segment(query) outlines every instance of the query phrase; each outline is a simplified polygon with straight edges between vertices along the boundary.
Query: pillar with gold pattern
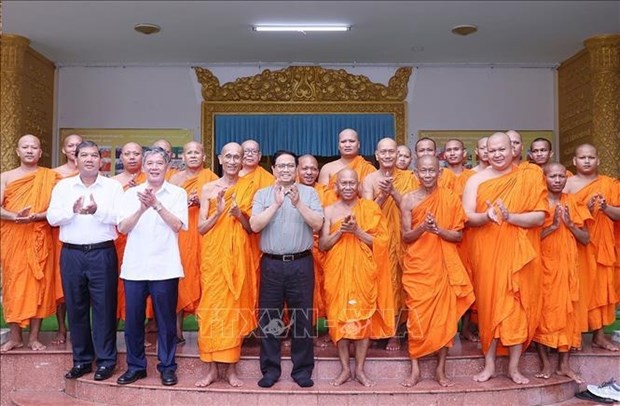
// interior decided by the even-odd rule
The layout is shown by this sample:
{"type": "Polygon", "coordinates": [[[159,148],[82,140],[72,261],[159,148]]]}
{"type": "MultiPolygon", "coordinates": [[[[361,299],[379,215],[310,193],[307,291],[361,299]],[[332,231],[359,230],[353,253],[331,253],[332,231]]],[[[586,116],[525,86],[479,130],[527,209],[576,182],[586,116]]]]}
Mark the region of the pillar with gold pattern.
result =
{"type": "Polygon", "coordinates": [[[620,34],[598,35],[588,39],[584,43],[589,56],[591,77],[592,105],[592,129],[593,143],[597,147],[601,163],[600,169],[601,173],[618,178],[620,174],[620,34]]]}
{"type": "Polygon", "coordinates": [[[3,172],[17,166],[19,162],[17,156],[14,151],[18,140],[23,135],[24,119],[23,109],[24,103],[24,87],[22,83],[26,66],[26,55],[30,42],[27,38],[18,35],[2,34],[0,38],[1,52],[0,78],[1,100],[0,108],[1,168],[3,172]]]}

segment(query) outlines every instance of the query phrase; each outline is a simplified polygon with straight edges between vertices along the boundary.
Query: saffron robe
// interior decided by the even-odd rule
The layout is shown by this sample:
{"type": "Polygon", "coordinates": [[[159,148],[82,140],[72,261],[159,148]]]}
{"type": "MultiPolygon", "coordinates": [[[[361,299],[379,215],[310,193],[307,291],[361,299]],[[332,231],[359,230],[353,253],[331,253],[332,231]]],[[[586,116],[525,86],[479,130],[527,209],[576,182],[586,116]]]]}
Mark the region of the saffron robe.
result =
{"type": "MultiPolygon", "coordinates": [[[[4,220],[0,221],[0,256],[2,268],[2,296],[4,317],[7,323],[17,323],[21,328],[28,327],[31,318],[45,318],[55,313],[56,307],[56,299],[54,265],[54,245],[51,228],[46,220],[29,223],[19,223],[4,220]]],[[[53,188],[59,178],[58,174],[51,169],[40,167],[36,170],[11,182],[6,186],[3,206],[8,211],[17,212],[30,205],[32,213],[41,213],[47,211],[53,188]]]]}
{"type": "MultiPolygon", "coordinates": [[[[251,181],[245,178],[240,178],[237,183],[225,192],[225,209],[214,225],[202,238],[201,261],[201,284],[202,290],[200,303],[196,312],[198,323],[198,342],[200,359],[205,362],[236,363],[240,358],[241,346],[244,336],[250,333],[257,325],[255,312],[256,306],[256,274],[252,259],[246,251],[251,237],[245,230],[239,220],[228,214],[233,202],[233,193],[241,211],[246,214],[251,213],[253,194],[251,181]]],[[[212,216],[216,209],[217,199],[210,199],[208,216],[212,216]]]]}
{"type": "MultiPolygon", "coordinates": [[[[561,352],[568,351],[572,348],[581,348],[581,332],[578,328],[576,306],[579,299],[579,281],[577,271],[577,246],[580,245],[568,227],[560,220],[559,228],[551,233],[541,241],[541,256],[543,268],[543,309],[540,323],[533,340],[552,348],[556,348],[561,352]]],[[[586,206],[578,203],[572,195],[562,194],[560,201],[561,206],[568,205],[571,219],[577,227],[583,227],[586,222],[592,218],[586,206]]],[[[553,222],[553,214],[547,218],[543,227],[549,227],[553,222]]],[[[551,214],[556,208],[550,208],[551,214]]]]}
{"type": "MultiPolygon", "coordinates": [[[[593,221],[588,226],[590,237],[590,243],[586,247],[578,245],[579,265],[579,278],[581,285],[580,291],[582,295],[578,304],[582,331],[589,331],[599,329],[616,321],[615,306],[620,300],[616,290],[614,270],[616,262],[614,223],[606,214],[600,211],[597,204],[592,213],[593,221]],[[587,310],[587,327],[584,323],[583,316],[587,310]]],[[[618,190],[618,182],[610,177],[599,175],[597,178],[574,194],[578,201],[586,205],[594,194],[600,193],[604,196],[608,204],[614,206],[620,206],[620,194],[618,190]]]]}
{"type": "MultiPolygon", "coordinates": [[[[456,243],[446,241],[437,235],[427,232],[408,245],[403,261],[403,286],[406,293],[406,302],[408,313],[408,346],[409,356],[416,359],[435,352],[444,347],[450,347],[457,332],[458,321],[474,301],[473,287],[463,264],[458,254],[456,243]]],[[[439,227],[450,230],[462,230],[467,219],[459,198],[449,190],[439,187],[412,211],[412,228],[416,227],[424,221],[427,213],[433,214],[439,227]]]]}
{"type": "MultiPolygon", "coordinates": [[[[395,320],[389,258],[389,236],[385,219],[379,207],[374,201],[359,199],[352,211],[360,228],[373,237],[372,249],[351,233],[345,233],[326,254],[324,266],[325,278],[325,295],[330,337],[335,344],[342,339],[363,339],[370,338],[377,339],[391,337],[395,335],[395,320]]],[[[338,229],[342,220],[332,223],[330,234],[338,229]]]]}
{"type": "MultiPolygon", "coordinates": [[[[198,231],[198,219],[200,207],[196,205],[188,208],[188,230],[181,230],[178,237],[181,260],[184,272],[184,278],[179,279],[178,293],[177,312],[182,310],[186,313],[194,313],[200,301],[200,262],[201,258],[200,243],[201,237],[198,231]]],[[[214,181],[219,178],[209,169],[202,169],[197,176],[185,180],[181,186],[186,190],[188,196],[193,193],[199,196],[204,184],[214,181]]]]}
{"type": "MultiPolygon", "coordinates": [[[[540,261],[536,247],[526,229],[503,222],[496,224],[491,222],[479,227],[471,227],[471,244],[470,259],[474,281],[474,288],[478,310],[478,322],[483,353],[487,352],[493,339],[499,339],[498,349],[501,354],[507,352],[503,346],[523,344],[525,349],[533,337],[540,317],[542,302],[540,295],[542,272],[540,261]]],[[[547,190],[539,171],[528,168],[519,169],[515,167],[510,173],[486,181],[480,184],[477,191],[476,212],[482,213],[487,211],[487,200],[493,202],[501,198],[510,213],[520,213],[536,211],[547,212],[547,190]]]]}
{"type": "MultiPolygon", "coordinates": [[[[325,295],[324,288],[324,270],[325,252],[320,251],[318,242],[320,237],[315,232],[314,237],[312,252],[314,263],[314,273],[315,277],[314,292],[313,321],[315,325],[319,317],[326,317],[325,295]]],[[[323,207],[325,207],[325,200],[326,186],[318,183],[315,183],[314,188],[317,192],[320,201],[323,207]]]]}

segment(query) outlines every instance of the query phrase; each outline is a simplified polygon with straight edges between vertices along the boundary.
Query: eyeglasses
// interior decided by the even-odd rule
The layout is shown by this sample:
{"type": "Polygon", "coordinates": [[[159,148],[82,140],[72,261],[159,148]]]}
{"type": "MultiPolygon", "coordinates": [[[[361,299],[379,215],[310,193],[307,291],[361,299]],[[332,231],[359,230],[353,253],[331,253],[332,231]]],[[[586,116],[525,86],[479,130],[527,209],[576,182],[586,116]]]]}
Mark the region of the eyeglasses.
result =
{"type": "Polygon", "coordinates": [[[275,164],[274,166],[279,169],[283,169],[287,168],[289,169],[293,169],[297,166],[296,165],[295,163],[282,163],[280,164],[275,164]]]}
{"type": "Polygon", "coordinates": [[[243,150],[244,154],[252,155],[250,154],[256,155],[260,152],[259,151],[258,149],[245,149],[243,150]]]}

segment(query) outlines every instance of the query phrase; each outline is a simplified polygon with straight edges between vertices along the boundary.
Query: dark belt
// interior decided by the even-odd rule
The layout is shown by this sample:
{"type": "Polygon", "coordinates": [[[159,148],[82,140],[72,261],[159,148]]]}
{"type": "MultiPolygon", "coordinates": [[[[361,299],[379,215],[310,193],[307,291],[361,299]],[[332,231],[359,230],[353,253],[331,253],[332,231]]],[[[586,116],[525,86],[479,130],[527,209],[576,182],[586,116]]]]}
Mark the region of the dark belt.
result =
{"type": "Polygon", "coordinates": [[[110,248],[114,247],[114,243],[113,239],[108,241],[100,242],[101,243],[87,244],[81,245],[79,244],[63,243],[63,248],[83,251],[87,252],[88,251],[101,249],[110,248]]]}
{"type": "Polygon", "coordinates": [[[287,254],[279,255],[277,254],[263,253],[263,255],[269,258],[282,261],[285,262],[290,262],[308,256],[312,254],[312,250],[308,250],[300,252],[291,254],[287,254]]]}

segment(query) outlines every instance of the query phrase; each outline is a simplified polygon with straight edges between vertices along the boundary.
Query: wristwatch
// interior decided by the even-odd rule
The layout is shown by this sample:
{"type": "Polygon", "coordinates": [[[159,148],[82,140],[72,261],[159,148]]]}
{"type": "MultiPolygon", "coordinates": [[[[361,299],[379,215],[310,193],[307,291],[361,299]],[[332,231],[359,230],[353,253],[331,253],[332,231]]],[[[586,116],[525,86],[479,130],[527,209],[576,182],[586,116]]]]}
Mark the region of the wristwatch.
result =
{"type": "Polygon", "coordinates": [[[160,204],[157,205],[153,207],[156,212],[160,212],[163,208],[164,207],[160,204]]]}

